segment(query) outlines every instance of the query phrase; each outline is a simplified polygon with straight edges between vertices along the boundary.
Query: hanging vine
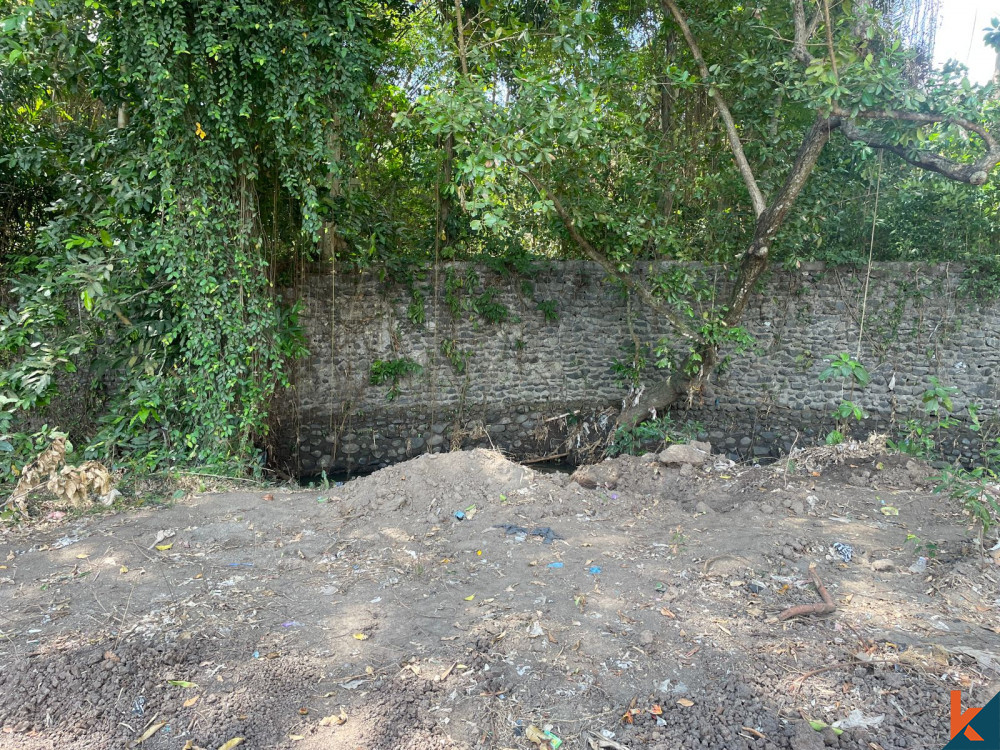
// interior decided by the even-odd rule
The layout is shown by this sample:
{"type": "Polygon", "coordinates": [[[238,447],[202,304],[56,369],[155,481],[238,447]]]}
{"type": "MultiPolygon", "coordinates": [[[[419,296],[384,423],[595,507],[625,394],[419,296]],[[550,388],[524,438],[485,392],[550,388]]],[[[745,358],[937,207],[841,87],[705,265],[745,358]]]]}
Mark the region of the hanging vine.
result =
{"type": "MultiPolygon", "coordinates": [[[[37,257],[13,286],[18,305],[1,321],[0,344],[15,357],[0,377],[8,422],[19,411],[46,404],[57,395],[58,371],[82,366],[111,386],[110,404],[89,450],[95,454],[133,453],[154,467],[166,460],[202,463],[247,462],[267,430],[267,405],[277,386],[286,382],[286,361],[304,351],[295,310],[281,311],[274,294],[272,262],[317,245],[323,225],[337,208],[329,188],[347,169],[338,146],[353,136],[342,123],[354,123],[379,55],[375,9],[355,0],[229,2],[223,0],[113,0],[86,3],[86,13],[71,2],[25,6],[21,25],[14,29],[24,41],[52,31],[54,21],[70,17],[89,33],[88,63],[80,76],[97,115],[66,144],[67,181],[81,186],[65,192],[48,224],[39,234],[37,257]]],[[[36,75],[45,76],[44,60],[24,59],[36,75]]]]}

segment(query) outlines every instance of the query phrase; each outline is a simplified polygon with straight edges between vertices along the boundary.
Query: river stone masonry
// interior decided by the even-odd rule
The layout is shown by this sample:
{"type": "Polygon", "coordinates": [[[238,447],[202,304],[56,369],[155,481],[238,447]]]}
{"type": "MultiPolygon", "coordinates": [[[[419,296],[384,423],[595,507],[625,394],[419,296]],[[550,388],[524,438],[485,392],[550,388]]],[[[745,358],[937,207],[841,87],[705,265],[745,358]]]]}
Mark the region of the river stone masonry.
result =
{"type": "MultiPolygon", "coordinates": [[[[483,267],[452,263],[427,272],[411,286],[387,285],[368,275],[337,275],[335,287],[329,274],[308,275],[298,289],[310,356],[294,367],[292,388],[279,394],[273,431],[276,459],[297,475],[370,470],[426,452],[476,446],[499,448],[518,460],[565,454],[573,461],[601,455],[627,392],[611,367],[616,360],[629,361],[636,342],[654,347],[670,328],[647,309],[628,299],[595,263],[569,261],[542,263],[532,276],[505,275],[483,267]],[[394,381],[390,374],[382,384],[372,384],[373,363],[413,362],[421,368],[394,381]]],[[[906,418],[923,416],[920,397],[934,378],[959,389],[954,399],[956,416],[965,418],[968,404],[980,405],[980,419],[993,420],[1000,396],[1000,304],[979,305],[959,295],[961,268],[890,263],[874,265],[865,296],[865,269],[835,269],[816,264],[770,274],[746,311],[744,322],[755,342],[751,351],[732,355],[718,375],[711,394],[671,416],[695,425],[693,432],[733,458],[771,459],[798,445],[821,441],[836,424],[829,414],[843,399],[863,406],[869,417],[853,431],[860,435],[872,430],[902,433],[906,418]],[[827,355],[856,351],[861,340],[861,359],[873,376],[868,388],[852,390],[837,380],[819,382],[827,355]]],[[[980,437],[959,426],[941,433],[943,453],[950,458],[978,458],[980,437]]],[[[649,365],[642,376],[649,383],[665,374],[649,365]]]]}

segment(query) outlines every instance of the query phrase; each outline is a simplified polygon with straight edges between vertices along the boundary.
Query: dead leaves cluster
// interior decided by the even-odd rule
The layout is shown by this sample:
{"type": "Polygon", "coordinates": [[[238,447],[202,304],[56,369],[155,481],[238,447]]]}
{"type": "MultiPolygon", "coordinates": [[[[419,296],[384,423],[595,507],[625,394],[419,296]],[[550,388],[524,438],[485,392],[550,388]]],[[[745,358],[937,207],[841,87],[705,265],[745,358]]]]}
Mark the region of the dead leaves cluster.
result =
{"type": "Polygon", "coordinates": [[[848,440],[836,445],[824,445],[793,449],[787,458],[778,465],[784,470],[785,465],[792,466],[807,473],[820,472],[834,464],[842,464],[848,461],[866,461],[885,454],[887,450],[887,438],[885,434],[872,433],[866,441],[848,440]]]}
{"type": "Polygon", "coordinates": [[[109,471],[104,465],[96,461],[88,461],[77,466],[65,465],[56,473],[51,474],[46,485],[48,491],[77,508],[89,505],[91,501],[91,493],[100,496],[105,496],[109,494],[112,488],[112,479],[109,471]]]}
{"type": "Polygon", "coordinates": [[[101,462],[88,461],[78,465],[66,464],[66,437],[59,437],[33,461],[23,468],[17,485],[8,502],[22,514],[27,514],[27,499],[30,493],[44,488],[59,499],[75,508],[85,507],[91,504],[91,494],[106,497],[111,496],[113,481],[110,472],[101,462]]]}

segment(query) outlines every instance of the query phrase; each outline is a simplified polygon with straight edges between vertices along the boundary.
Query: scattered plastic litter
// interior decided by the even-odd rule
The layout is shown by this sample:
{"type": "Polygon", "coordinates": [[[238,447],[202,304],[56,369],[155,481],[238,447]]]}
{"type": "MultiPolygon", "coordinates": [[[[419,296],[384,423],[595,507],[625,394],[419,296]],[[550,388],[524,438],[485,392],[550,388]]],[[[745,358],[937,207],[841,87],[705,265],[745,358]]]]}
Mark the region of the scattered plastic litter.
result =
{"type": "Polygon", "coordinates": [[[860,709],[855,709],[849,714],[847,718],[839,720],[833,723],[833,727],[839,729],[849,729],[860,728],[865,729],[881,725],[885,718],[884,714],[876,716],[866,716],[860,709]]]}
{"type": "Polygon", "coordinates": [[[146,700],[144,696],[140,695],[133,701],[132,710],[132,714],[135,716],[140,717],[144,716],[146,700]]]}
{"type": "Polygon", "coordinates": [[[317,503],[325,503],[329,500],[327,499],[329,498],[321,496],[316,499],[317,503]]]}
{"type": "Polygon", "coordinates": [[[258,650],[255,650],[252,655],[252,656],[254,659],[258,659],[260,658],[260,654],[258,650]]]}
{"type": "Polygon", "coordinates": [[[666,694],[683,695],[688,693],[689,689],[685,683],[679,682],[673,685],[671,679],[667,678],[658,685],[658,692],[662,694],[666,694]]]}
{"type": "Polygon", "coordinates": [[[540,527],[531,530],[530,534],[534,536],[538,536],[543,538],[543,543],[547,544],[551,544],[553,540],[560,540],[564,538],[560,536],[549,527],[540,527]]]}
{"type": "Polygon", "coordinates": [[[751,580],[747,585],[748,590],[755,594],[762,594],[767,588],[766,584],[760,581],[756,580],[751,580]]]}
{"type": "Polygon", "coordinates": [[[527,534],[528,532],[527,528],[519,526],[515,524],[507,523],[509,524],[502,524],[494,525],[493,528],[500,528],[504,529],[507,535],[523,534],[527,534]]]}
{"type": "Polygon", "coordinates": [[[251,562],[237,562],[228,564],[228,567],[234,568],[245,567],[252,567],[255,565],[251,562]]]}
{"type": "Polygon", "coordinates": [[[161,544],[166,540],[172,538],[176,535],[176,531],[172,529],[167,529],[165,530],[159,530],[152,544],[147,548],[150,550],[161,544]]]}
{"type": "Polygon", "coordinates": [[[454,512],[454,518],[460,521],[465,519],[466,515],[463,511],[459,510],[454,512]]]}
{"type": "Polygon", "coordinates": [[[591,566],[589,569],[589,574],[594,575],[598,575],[602,573],[602,568],[598,566],[591,566]]]}
{"type": "Polygon", "coordinates": [[[920,556],[915,563],[909,566],[908,571],[918,574],[926,572],[927,566],[928,558],[920,556]]]}
{"type": "Polygon", "coordinates": [[[545,544],[549,544],[554,540],[559,540],[564,539],[549,527],[538,527],[529,531],[527,528],[514,524],[497,524],[492,527],[504,529],[506,535],[529,535],[542,537],[545,544]]]}
{"type": "Polygon", "coordinates": [[[283,623],[282,622],[282,627],[298,627],[303,625],[303,623],[296,621],[288,621],[283,623]]]}
{"type": "Polygon", "coordinates": [[[79,537],[73,537],[65,536],[60,539],[52,544],[48,547],[53,550],[62,548],[79,542],[79,537]]]}
{"type": "Polygon", "coordinates": [[[534,725],[530,725],[524,732],[524,736],[530,741],[539,747],[550,748],[550,750],[557,750],[563,745],[563,741],[548,729],[542,729],[534,725]]]}
{"type": "Polygon", "coordinates": [[[854,549],[851,545],[839,542],[834,542],[832,546],[833,550],[838,554],[845,563],[850,563],[854,553],[854,549]]]}
{"type": "Polygon", "coordinates": [[[599,733],[595,732],[588,732],[584,735],[587,742],[586,747],[592,750],[629,750],[629,747],[618,742],[613,739],[615,734],[609,730],[605,729],[601,729],[599,733]]]}
{"type": "Polygon", "coordinates": [[[565,567],[563,562],[552,562],[547,565],[548,568],[552,568],[556,569],[565,567]]]}

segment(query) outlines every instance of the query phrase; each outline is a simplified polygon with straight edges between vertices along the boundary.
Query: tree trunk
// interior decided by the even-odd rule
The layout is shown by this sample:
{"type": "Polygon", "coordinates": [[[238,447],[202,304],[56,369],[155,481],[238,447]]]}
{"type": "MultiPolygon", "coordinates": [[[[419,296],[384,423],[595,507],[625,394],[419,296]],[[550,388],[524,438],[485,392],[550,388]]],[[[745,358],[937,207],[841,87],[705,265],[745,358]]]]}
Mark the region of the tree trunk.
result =
{"type": "Polygon", "coordinates": [[[994,87],[993,98],[997,98],[1000,99],[1000,46],[998,46],[996,52],[995,68],[992,81],[994,87]]]}
{"type": "MultiPolygon", "coordinates": [[[[795,201],[805,185],[834,129],[839,126],[839,118],[818,117],[805,137],[782,187],[757,220],[753,237],[741,260],[739,273],[731,292],[722,320],[726,326],[731,328],[738,325],[758,281],[769,266],[771,242],[786,219],[795,201]]],[[[690,405],[698,397],[711,396],[710,379],[719,363],[719,343],[702,339],[696,343],[683,365],[666,380],[649,387],[638,396],[632,404],[627,404],[619,416],[617,424],[620,428],[631,429],[655,413],[663,413],[680,398],[686,397],[690,405]]]]}

